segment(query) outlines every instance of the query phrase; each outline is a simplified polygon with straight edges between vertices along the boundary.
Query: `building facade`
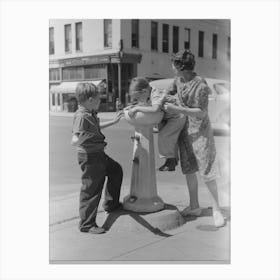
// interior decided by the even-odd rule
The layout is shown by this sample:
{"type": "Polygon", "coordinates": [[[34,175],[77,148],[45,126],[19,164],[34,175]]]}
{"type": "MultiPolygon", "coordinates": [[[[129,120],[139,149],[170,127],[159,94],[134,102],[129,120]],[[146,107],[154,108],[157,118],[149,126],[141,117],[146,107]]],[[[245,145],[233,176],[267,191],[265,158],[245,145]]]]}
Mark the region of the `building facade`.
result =
{"type": "Polygon", "coordinates": [[[50,20],[49,27],[49,78],[50,100],[50,110],[59,111],[75,111],[77,104],[74,94],[77,83],[83,81],[90,81],[96,84],[101,92],[102,100],[101,111],[115,111],[116,98],[125,106],[128,101],[128,89],[132,77],[141,76],[150,79],[169,78],[173,76],[170,59],[173,54],[184,48],[192,50],[196,57],[196,72],[205,77],[230,80],[230,20],[222,20],[144,19],[69,19],[50,20]]]}

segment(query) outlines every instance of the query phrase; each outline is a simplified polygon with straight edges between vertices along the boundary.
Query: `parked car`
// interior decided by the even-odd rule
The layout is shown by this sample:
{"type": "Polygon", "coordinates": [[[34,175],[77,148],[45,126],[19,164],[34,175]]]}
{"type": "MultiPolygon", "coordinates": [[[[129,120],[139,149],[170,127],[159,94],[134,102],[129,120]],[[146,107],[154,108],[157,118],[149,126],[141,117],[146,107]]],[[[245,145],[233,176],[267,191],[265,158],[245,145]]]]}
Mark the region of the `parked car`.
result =
{"type": "MultiPolygon", "coordinates": [[[[216,136],[221,135],[229,135],[230,131],[230,83],[227,81],[219,79],[205,78],[208,85],[211,90],[211,94],[209,95],[208,112],[212,127],[216,136]]],[[[162,89],[166,89],[170,86],[174,79],[163,79],[150,82],[150,86],[154,88],[162,89]]]]}

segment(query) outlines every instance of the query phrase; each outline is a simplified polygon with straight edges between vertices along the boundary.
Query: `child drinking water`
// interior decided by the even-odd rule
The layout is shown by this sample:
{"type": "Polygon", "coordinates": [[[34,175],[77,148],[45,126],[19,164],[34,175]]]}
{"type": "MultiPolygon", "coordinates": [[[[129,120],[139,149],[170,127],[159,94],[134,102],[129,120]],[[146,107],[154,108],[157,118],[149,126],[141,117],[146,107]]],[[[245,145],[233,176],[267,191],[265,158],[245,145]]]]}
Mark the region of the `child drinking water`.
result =
{"type": "Polygon", "coordinates": [[[145,78],[137,77],[132,79],[129,90],[130,95],[133,100],[138,103],[129,109],[129,116],[132,117],[138,112],[142,112],[145,113],[163,111],[164,113],[163,121],[159,126],[158,143],[158,147],[160,156],[166,158],[165,163],[158,169],[161,171],[174,171],[178,161],[177,141],[180,133],[184,126],[186,121],[186,117],[182,113],[177,113],[169,112],[163,108],[164,104],[168,103],[177,104],[177,98],[172,91],[165,91],[151,88],[148,82],[145,78]]]}

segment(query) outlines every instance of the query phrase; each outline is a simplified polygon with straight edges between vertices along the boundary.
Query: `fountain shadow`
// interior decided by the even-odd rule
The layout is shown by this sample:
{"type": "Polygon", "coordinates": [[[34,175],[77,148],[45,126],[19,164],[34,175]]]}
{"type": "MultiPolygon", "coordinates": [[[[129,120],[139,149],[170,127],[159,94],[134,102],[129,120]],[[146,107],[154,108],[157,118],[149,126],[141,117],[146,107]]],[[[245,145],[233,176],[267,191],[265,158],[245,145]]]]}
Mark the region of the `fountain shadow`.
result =
{"type": "MultiPolygon", "coordinates": [[[[107,231],[111,230],[110,229],[117,220],[122,216],[128,216],[131,218],[143,227],[154,234],[160,236],[165,237],[169,237],[174,235],[168,234],[166,233],[157,227],[155,227],[144,218],[146,216],[152,213],[142,212],[134,212],[122,209],[121,209],[110,213],[109,213],[102,227],[107,231]]],[[[179,212],[178,208],[176,206],[169,204],[165,204],[163,209],[156,212],[152,212],[154,213],[158,213],[165,210],[174,210],[179,212]]],[[[197,218],[195,217],[189,217],[187,218],[183,218],[183,224],[180,225],[182,225],[186,223],[195,219],[197,218]]]]}

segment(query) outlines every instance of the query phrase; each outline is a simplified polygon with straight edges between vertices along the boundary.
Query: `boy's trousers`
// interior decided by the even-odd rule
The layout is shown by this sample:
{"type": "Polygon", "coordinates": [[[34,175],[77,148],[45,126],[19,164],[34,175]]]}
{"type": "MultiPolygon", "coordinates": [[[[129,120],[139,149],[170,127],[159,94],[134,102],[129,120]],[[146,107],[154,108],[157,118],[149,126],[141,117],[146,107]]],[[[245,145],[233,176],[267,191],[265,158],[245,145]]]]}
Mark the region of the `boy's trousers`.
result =
{"type": "Polygon", "coordinates": [[[115,161],[102,151],[100,152],[92,153],[88,154],[84,153],[78,153],[78,161],[82,171],[82,186],[80,192],[80,203],[79,207],[80,221],[79,227],[81,231],[86,231],[91,227],[96,225],[96,218],[98,207],[101,197],[106,176],[107,178],[107,182],[105,192],[105,199],[103,205],[104,211],[109,211],[115,209],[119,204],[120,190],[122,182],[123,176],[122,168],[119,163],[115,161]]]}
{"type": "Polygon", "coordinates": [[[172,158],[178,158],[178,146],[177,144],[180,133],[182,130],[184,126],[186,121],[186,117],[185,116],[181,116],[177,118],[170,118],[166,120],[165,120],[163,125],[159,124],[158,143],[158,147],[159,153],[161,157],[172,158]]]}

